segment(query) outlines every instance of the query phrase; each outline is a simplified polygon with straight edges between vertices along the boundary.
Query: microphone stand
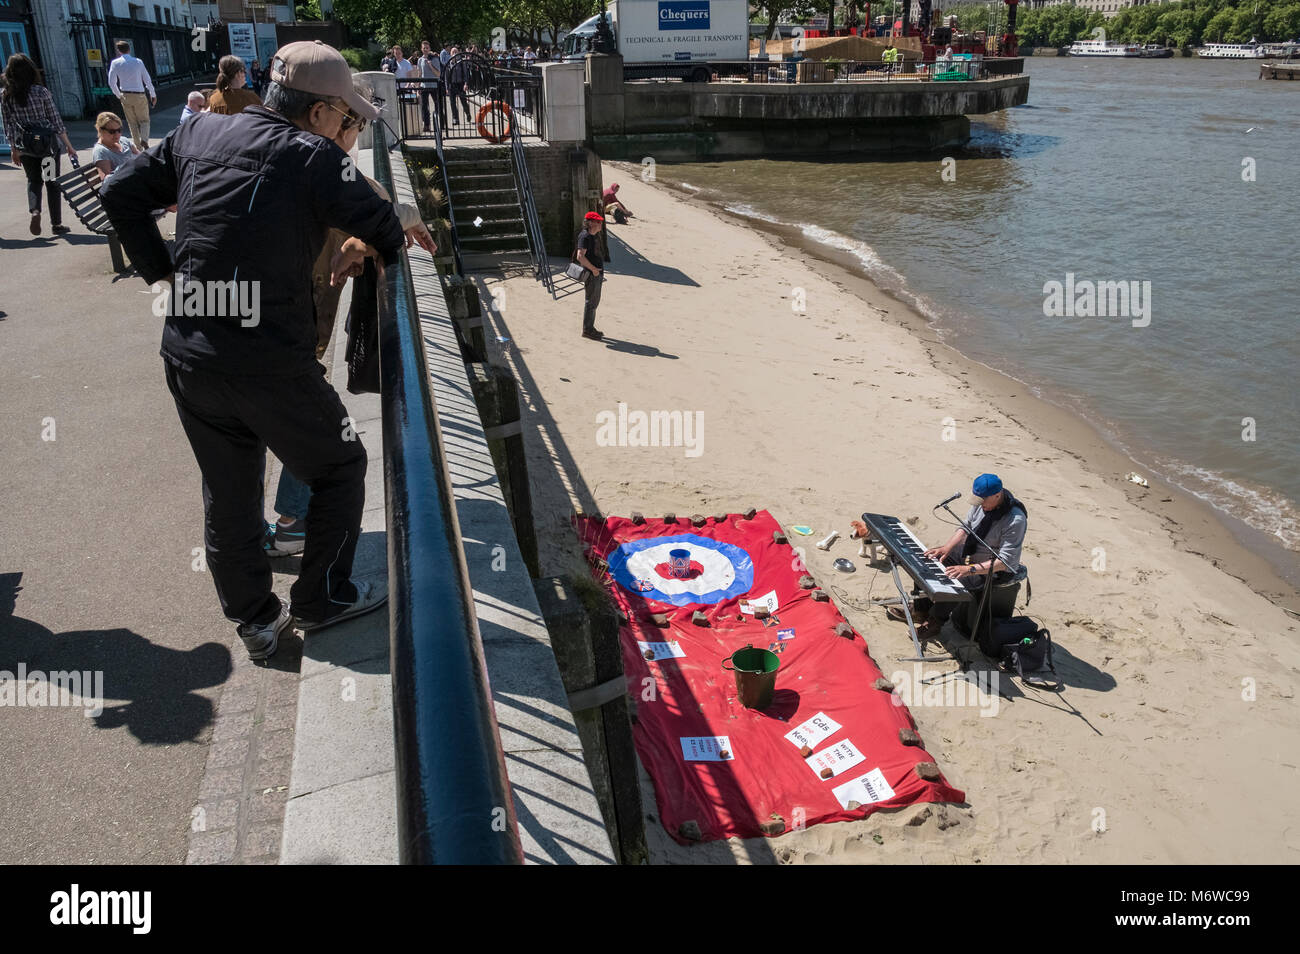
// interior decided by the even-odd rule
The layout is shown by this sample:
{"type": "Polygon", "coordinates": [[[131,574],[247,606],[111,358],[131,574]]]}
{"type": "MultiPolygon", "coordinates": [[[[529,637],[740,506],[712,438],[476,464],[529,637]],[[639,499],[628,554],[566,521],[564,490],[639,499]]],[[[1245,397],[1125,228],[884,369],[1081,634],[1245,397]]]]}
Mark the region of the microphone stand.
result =
{"type": "MultiPolygon", "coordinates": [[[[992,622],[992,606],[990,595],[996,571],[995,566],[1000,560],[996,552],[976,533],[974,528],[950,509],[946,502],[941,507],[959,523],[969,536],[973,537],[979,545],[990,552],[991,556],[989,571],[986,578],[979,606],[975,615],[974,633],[978,636],[978,626],[987,606],[986,632],[991,632],[992,622]]],[[[963,672],[968,670],[970,661],[967,657],[959,660],[963,672]]],[[[1013,568],[1007,566],[1013,576],[1020,571],[1020,565],[1013,568]]]]}

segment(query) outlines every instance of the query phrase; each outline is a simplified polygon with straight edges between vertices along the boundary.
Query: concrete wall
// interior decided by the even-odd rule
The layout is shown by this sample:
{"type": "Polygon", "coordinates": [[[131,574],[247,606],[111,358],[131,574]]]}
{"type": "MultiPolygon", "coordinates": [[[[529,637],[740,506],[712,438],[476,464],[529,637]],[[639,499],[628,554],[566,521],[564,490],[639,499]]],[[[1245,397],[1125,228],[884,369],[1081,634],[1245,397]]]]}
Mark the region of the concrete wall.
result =
{"type": "Polygon", "coordinates": [[[619,57],[587,57],[588,123],[593,147],[603,158],[637,160],[649,154],[663,160],[688,161],[714,158],[859,152],[884,153],[945,148],[965,142],[969,135],[969,116],[996,112],[1027,102],[1029,78],[1021,75],[957,83],[917,82],[842,84],[752,84],[622,83],[619,57]]]}

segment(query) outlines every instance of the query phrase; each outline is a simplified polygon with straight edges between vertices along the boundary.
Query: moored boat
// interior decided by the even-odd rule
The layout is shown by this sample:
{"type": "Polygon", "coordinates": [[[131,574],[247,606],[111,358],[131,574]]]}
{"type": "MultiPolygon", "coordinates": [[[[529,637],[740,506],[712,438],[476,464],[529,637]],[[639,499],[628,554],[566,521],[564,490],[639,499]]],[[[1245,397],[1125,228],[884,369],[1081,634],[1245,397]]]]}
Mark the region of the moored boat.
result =
{"type": "Polygon", "coordinates": [[[1076,40],[1069,48],[1067,52],[1069,56],[1113,57],[1142,57],[1141,47],[1135,44],[1121,43],[1112,43],[1102,40],[1076,40]]]}
{"type": "Polygon", "coordinates": [[[1198,50],[1198,56],[1205,58],[1221,58],[1250,59],[1265,58],[1267,54],[1264,47],[1253,40],[1248,44],[1207,43],[1198,50]]]}

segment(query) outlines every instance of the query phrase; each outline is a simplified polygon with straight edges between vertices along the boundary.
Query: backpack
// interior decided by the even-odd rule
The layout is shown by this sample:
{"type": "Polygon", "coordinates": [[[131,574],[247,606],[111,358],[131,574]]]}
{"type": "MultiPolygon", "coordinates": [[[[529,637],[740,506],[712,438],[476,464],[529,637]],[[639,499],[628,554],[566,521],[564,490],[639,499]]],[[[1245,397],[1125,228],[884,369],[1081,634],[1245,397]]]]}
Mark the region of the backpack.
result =
{"type": "Polygon", "coordinates": [[[1030,617],[1018,616],[1007,619],[994,619],[989,633],[981,633],[979,643],[981,651],[998,662],[1001,669],[1008,672],[1015,671],[1023,680],[1026,672],[1033,673],[1043,668],[1044,663],[1055,676],[1050,631],[1030,617]]]}

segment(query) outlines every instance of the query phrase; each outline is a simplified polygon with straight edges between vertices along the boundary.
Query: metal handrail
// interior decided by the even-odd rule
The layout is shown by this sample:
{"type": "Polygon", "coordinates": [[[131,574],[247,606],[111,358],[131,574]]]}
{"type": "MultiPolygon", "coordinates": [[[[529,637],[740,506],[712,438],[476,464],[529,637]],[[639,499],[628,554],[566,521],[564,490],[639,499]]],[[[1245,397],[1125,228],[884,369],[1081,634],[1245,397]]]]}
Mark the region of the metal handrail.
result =
{"type": "Polygon", "coordinates": [[[439,168],[443,183],[443,189],[447,210],[447,219],[450,224],[450,232],[456,275],[465,275],[458,232],[455,219],[453,200],[450,188],[444,151],[441,120],[437,100],[443,91],[435,86],[435,101],[430,110],[435,131],[436,152],[439,168]]]}
{"type": "MultiPolygon", "coordinates": [[[[378,285],[378,302],[388,564],[399,861],[405,864],[521,864],[523,856],[454,504],[453,490],[434,399],[409,263],[403,250],[378,285]]],[[[394,195],[392,170],[381,127],[376,125],[373,150],[375,179],[394,195]]]]}
{"type": "Polygon", "coordinates": [[[532,190],[531,181],[518,124],[511,124],[511,148],[517,188],[523,209],[525,224],[535,275],[554,299],[555,288],[532,190]]]}

